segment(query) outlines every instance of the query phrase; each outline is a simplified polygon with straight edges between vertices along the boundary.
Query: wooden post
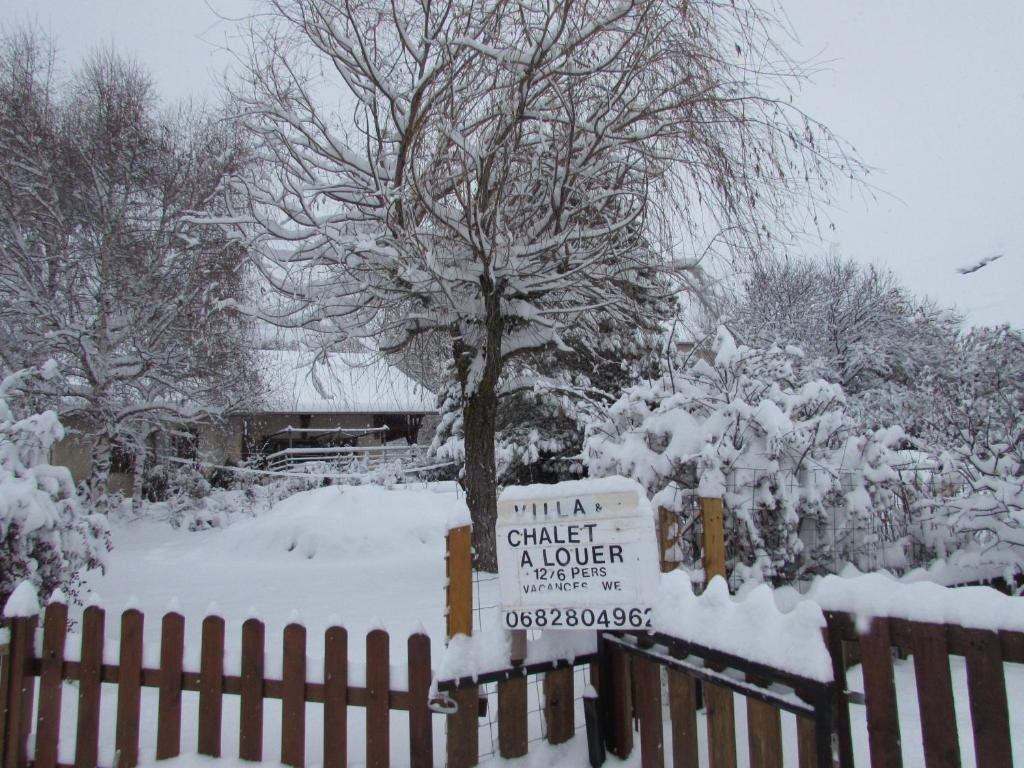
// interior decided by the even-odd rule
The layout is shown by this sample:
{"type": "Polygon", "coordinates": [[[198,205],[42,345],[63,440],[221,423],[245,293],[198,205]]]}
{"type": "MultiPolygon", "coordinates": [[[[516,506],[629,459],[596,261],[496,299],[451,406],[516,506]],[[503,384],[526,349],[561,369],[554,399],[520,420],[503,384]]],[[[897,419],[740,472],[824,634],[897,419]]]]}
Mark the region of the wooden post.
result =
{"type": "MultiPolygon", "coordinates": [[[[447,538],[447,635],[449,640],[459,634],[472,635],[472,530],[470,525],[450,529],[447,538]]],[[[478,713],[479,689],[475,686],[454,692],[452,696],[458,706],[458,711],[447,718],[447,761],[449,768],[466,768],[477,765],[479,752],[478,713]]]]}
{"type": "Polygon", "coordinates": [[[701,513],[703,532],[703,561],[706,585],[716,575],[727,579],[724,537],[723,506],[721,498],[700,497],[699,501],[701,513]]]}
{"type": "Polygon", "coordinates": [[[182,702],[182,680],[184,637],[184,618],[180,613],[172,612],[165,615],[162,621],[160,663],[156,759],[160,760],[178,756],[180,752],[182,702]]]}
{"type": "Polygon", "coordinates": [[[658,536],[660,563],[661,572],[666,573],[675,569],[677,565],[676,561],[667,559],[676,542],[676,529],[677,517],[674,512],[664,507],[658,506],[658,536]]]}
{"type": "Polygon", "coordinates": [[[5,670],[7,695],[5,706],[6,729],[3,760],[3,768],[15,768],[28,763],[28,738],[31,728],[35,683],[30,670],[32,660],[37,616],[15,618],[10,620],[10,647],[7,659],[9,670],[5,670]]]}

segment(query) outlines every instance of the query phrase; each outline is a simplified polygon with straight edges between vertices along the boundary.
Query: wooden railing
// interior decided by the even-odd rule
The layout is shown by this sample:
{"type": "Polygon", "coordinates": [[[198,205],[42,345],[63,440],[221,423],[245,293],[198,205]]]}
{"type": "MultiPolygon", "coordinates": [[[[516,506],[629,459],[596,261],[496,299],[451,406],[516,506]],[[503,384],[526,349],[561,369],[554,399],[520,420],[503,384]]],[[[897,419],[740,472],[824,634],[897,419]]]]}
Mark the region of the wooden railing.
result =
{"type": "Polygon", "coordinates": [[[103,663],[105,611],[95,606],[84,610],[79,661],[66,660],[67,607],[56,603],[46,607],[40,657],[35,657],[36,617],[9,620],[10,649],[0,665],[0,765],[4,768],[70,768],[58,763],[58,742],[61,731],[61,707],[65,681],[78,681],[74,768],[97,766],[100,737],[101,686],[106,683],[117,685],[115,740],[118,768],[131,768],[139,761],[140,701],[142,687],[159,688],[156,730],[156,759],[178,756],[182,747],[182,692],[198,691],[198,729],[194,743],[199,754],[220,757],[224,695],[240,697],[239,758],[256,761],[263,760],[264,700],[281,699],[280,762],[294,766],[305,765],[307,703],[323,705],[323,766],[339,768],[349,760],[347,707],[363,707],[366,712],[366,765],[387,766],[390,760],[390,710],[408,711],[410,755],[402,764],[425,766],[433,765],[433,738],[428,701],[432,675],[430,638],[422,633],[408,637],[408,688],[400,691],[390,687],[389,634],[377,629],[366,635],[365,685],[350,685],[348,670],[348,634],[342,626],[326,629],[322,675],[307,675],[306,628],[292,623],[284,629],[281,679],[268,679],[264,673],[266,640],[264,623],[250,618],[241,628],[241,665],[237,675],[225,672],[225,621],[212,615],[203,620],[199,669],[185,669],[185,619],[174,612],[162,617],[159,668],[146,668],[143,663],[143,613],[130,609],[121,615],[118,664],[103,663]],[[30,755],[28,742],[37,687],[38,706],[34,755],[30,755]]]}

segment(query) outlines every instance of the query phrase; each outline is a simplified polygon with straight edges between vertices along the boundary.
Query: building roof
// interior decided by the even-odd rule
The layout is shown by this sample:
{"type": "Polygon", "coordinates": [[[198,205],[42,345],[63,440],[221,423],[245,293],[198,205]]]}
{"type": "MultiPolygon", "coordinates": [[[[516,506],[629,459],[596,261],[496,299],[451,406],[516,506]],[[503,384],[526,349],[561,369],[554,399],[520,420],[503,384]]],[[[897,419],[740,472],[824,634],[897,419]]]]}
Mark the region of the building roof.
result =
{"type": "Polygon", "coordinates": [[[364,353],[334,352],[316,357],[312,352],[304,350],[258,350],[256,354],[258,368],[266,391],[262,405],[267,413],[428,413],[437,411],[436,395],[379,357],[364,353]]]}

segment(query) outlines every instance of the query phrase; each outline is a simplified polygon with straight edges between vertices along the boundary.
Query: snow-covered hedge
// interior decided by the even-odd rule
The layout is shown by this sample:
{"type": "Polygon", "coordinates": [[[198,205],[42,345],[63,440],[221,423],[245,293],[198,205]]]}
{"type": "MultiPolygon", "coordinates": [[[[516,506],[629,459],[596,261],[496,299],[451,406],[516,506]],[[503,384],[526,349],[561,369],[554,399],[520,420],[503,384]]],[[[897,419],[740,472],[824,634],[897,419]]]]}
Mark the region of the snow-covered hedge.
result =
{"type": "MultiPolygon", "coordinates": [[[[866,542],[876,556],[880,549],[874,539],[884,517],[887,524],[903,489],[895,467],[901,460],[895,449],[905,436],[899,427],[862,432],[847,412],[841,386],[818,380],[800,383],[795,368],[801,357],[798,349],[754,349],[737,344],[725,329],[719,330],[710,355],[675,360],[676,367],[656,380],[632,386],[588,430],[584,455],[591,475],[624,474],[640,481],[659,504],[686,513],[688,495],[722,496],[726,508],[727,544],[734,565],[753,569],[759,577],[785,581],[807,571],[827,570],[843,559],[869,566],[902,564],[898,562],[862,562],[866,542]]],[[[890,559],[900,561],[906,520],[903,529],[893,531],[890,559]]]]}
{"type": "Polygon", "coordinates": [[[109,539],[105,518],[84,512],[68,469],[48,464],[49,449],[65,433],[56,415],[52,410],[20,417],[14,413],[16,393],[26,380],[35,376],[51,377],[56,374],[52,365],[39,370],[29,369],[5,377],[0,385],[0,605],[4,602],[18,583],[28,578],[42,595],[48,595],[58,588],[74,599],[81,571],[101,565],[109,539]]]}

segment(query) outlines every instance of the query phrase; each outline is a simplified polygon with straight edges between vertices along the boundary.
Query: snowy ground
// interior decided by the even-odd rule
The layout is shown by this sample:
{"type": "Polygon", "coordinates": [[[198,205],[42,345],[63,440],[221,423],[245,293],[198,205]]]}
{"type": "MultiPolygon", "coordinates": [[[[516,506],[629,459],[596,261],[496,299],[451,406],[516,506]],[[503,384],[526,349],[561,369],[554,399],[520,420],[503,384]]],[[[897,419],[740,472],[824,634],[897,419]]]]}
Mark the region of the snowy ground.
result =
{"type": "MultiPolygon", "coordinates": [[[[91,573],[87,584],[111,614],[131,604],[147,615],[146,643],[158,643],[158,617],[172,605],[186,616],[186,645],[197,649],[201,617],[214,612],[226,618],[229,656],[244,620],[255,615],[267,623],[268,671],[282,630],[289,621],[299,620],[307,626],[311,670],[322,655],[323,629],[336,622],[349,628],[353,677],[358,681],[364,634],[381,625],[392,634],[392,663],[399,668],[404,660],[404,637],[423,627],[433,639],[435,669],[444,645],[444,532],[457,496],[450,484],[406,490],[389,490],[373,487],[328,487],[291,497],[258,518],[239,520],[227,528],[196,532],[171,529],[166,523],[143,519],[114,525],[114,545],[105,574],[91,573]]],[[[896,663],[905,759],[908,768],[922,764],[912,661],[896,663]]],[[[554,749],[533,741],[530,756],[508,764],[535,767],[588,765],[584,738],[554,749]]],[[[1024,668],[1009,666],[1006,671],[1018,760],[1024,761],[1024,668]]],[[[974,765],[962,659],[953,661],[964,766],[974,765]]],[[[113,764],[114,687],[105,685],[100,764],[113,764]]],[[[143,703],[142,759],[145,763],[153,760],[155,712],[156,691],[145,689],[143,703]]],[[[72,683],[67,685],[60,761],[72,762],[75,699],[72,683]]],[[[271,760],[279,753],[279,709],[274,701],[266,701],[264,755],[271,760]]],[[[223,754],[237,755],[237,696],[225,697],[223,754]]],[[[307,715],[307,765],[320,763],[320,707],[310,704],[307,715]]],[[[392,713],[392,764],[403,765],[408,755],[405,717],[400,713],[392,713]]],[[[362,757],[362,710],[349,709],[350,758],[355,765],[362,757]]],[[[193,755],[160,764],[161,768],[237,768],[236,761],[213,762],[193,755]]],[[[852,707],[859,765],[868,765],[863,707],[852,707]]],[[[182,749],[194,749],[196,704],[186,696],[182,749]]],[[[745,766],[745,706],[737,699],[740,764],[745,766]]],[[[435,761],[443,763],[443,717],[435,716],[435,761]]],[[[792,717],[784,716],[788,765],[795,761],[792,717]]],[[[484,584],[482,604],[494,603],[494,583],[484,584]]],[[[116,638],[116,619],[107,619],[106,635],[111,645],[116,638]]],[[[859,668],[851,671],[850,686],[860,691],[859,668]]],[[[488,750],[488,729],[483,728],[481,747],[488,750]]],[[[625,765],[639,764],[638,750],[625,765]]]]}

